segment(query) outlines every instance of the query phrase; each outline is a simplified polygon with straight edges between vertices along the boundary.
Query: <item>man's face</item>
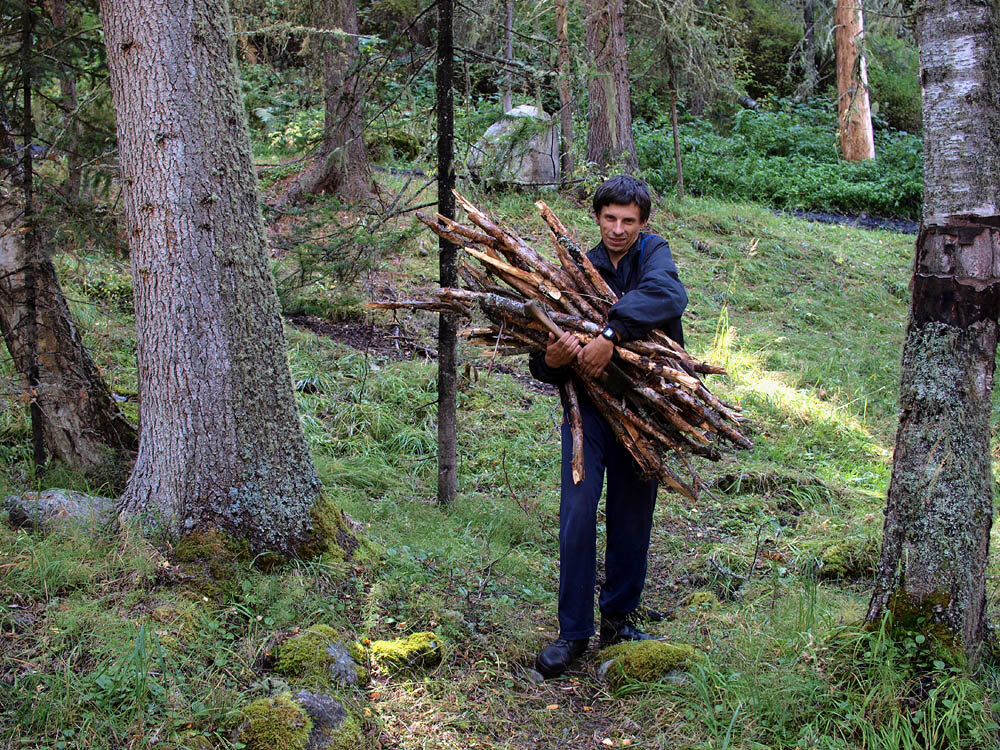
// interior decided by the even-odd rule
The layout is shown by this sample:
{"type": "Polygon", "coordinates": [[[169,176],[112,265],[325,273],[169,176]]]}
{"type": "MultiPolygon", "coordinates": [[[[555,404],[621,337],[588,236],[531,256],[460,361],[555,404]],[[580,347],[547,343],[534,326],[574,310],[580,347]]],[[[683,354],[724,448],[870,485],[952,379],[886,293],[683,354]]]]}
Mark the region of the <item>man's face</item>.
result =
{"type": "Polygon", "coordinates": [[[635,241],[646,222],[641,220],[641,209],[635,202],[625,205],[612,203],[601,208],[600,212],[596,218],[604,245],[611,254],[621,254],[628,250],[635,241]]]}

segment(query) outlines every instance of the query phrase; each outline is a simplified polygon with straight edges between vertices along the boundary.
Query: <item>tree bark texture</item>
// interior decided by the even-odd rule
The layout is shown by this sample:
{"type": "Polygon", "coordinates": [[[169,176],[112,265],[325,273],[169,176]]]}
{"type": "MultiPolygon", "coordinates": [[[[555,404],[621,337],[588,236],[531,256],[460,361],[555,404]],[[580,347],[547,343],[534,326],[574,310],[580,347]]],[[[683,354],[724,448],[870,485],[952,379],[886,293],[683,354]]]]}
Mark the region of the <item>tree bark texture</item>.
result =
{"type": "Polygon", "coordinates": [[[229,13],[226,0],[101,0],[118,136],[120,167],[133,276],[138,347],[141,434],[137,461],[119,510],[178,535],[197,529],[220,529],[249,541],[253,550],[293,553],[311,530],[310,511],[321,490],[297,416],[276,292],[269,268],[248,131],[230,38],[229,13]]]}
{"type": "MultiPolygon", "coordinates": [[[[509,63],[513,63],[514,57],[513,49],[514,37],[514,30],[513,26],[514,18],[514,0],[506,0],[505,5],[505,36],[504,59],[509,63]]],[[[501,108],[503,113],[508,112],[512,107],[512,73],[508,65],[504,72],[504,89],[502,95],[501,108]]]]}
{"type": "Polygon", "coordinates": [[[679,137],[679,127],[677,105],[677,91],[676,76],[673,61],[668,59],[670,94],[670,107],[676,174],[677,197],[684,197],[685,191],[684,187],[682,154],[679,137]]]}
{"type": "MultiPolygon", "coordinates": [[[[453,62],[453,0],[438,0],[438,24],[436,90],[438,157],[438,213],[452,220],[455,216],[454,129],[453,62]]],[[[451,504],[457,496],[457,371],[457,323],[454,314],[442,313],[439,318],[438,347],[438,503],[451,504]]],[[[439,241],[439,261],[440,281],[441,287],[456,287],[458,279],[457,246],[442,238],[439,241]]]]}
{"type": "Polygon", "coordinates": [[[316,161],[292,182],[280,200],[280,204],[296,203],[313,194],[326,191],[334,193],[349,201],[360,201],[371,196],[371,164],[364,138],[364,94],[362,78],[359,73],[360,54],[357,40],[358,26],[356,0],[322,0],[327,27],[343,31],[344,35],[326,35],[323,42],[324,80],[325,93],[324,136],[316,161]]]}
{"type": "Polygon", "coordinates": [[[568,15],[567,0],[555,0],[558,48],[558,85],[560,101],[561,143],[560,155],[561,163],[561,174],[564,181],[570,179],[574,168],[573,149],[573,104],[571,94],[571,62],[568,29],[568,15]]]}
{"type": "Polygon", "coordinates": [[[866,620],[874,623],[890,612],[896,625],[932,633],[976,664],[987,629],[985,575],[992,518],[993,488],[989,441],[992,392],[1000,310],[1000,120],[1000,8],[994,0],[928,0],[917,15],[923,90],[925,173],[924,215],[916,250],[912,306],[903,352],[900,418],[887,503],[883,547],[876,583],[866,620]]]}
{"type": "Polygon", "coordinates": [[[815,19],[816,5],[816,0],[804,0],[803,9],[803,16],[804,32],[802,44],[803,80],[797,92],[806,98],[814,95],[819,76],[816,61],[815,19]]]}
{"type": "Polygon", "coordinates": [[[586,39],[588,56],[592,62],[588,88],[589,92],[587,161],[604,168],[619,162],[624,170],[630,173],[637,167],[637,161],[633,137],[626,41],[624,23],[624,0],[587,0],[586,39]]]}
{"type": "Polygon", "coordinates": [[[834,20],[835,24],[839,126],[839,141],[842,153],[846,161],[861,161],[875,157],[871,112],[865,58],[861,51],[861,43],[863,32],[862,0],[837,0],[834,20]]]}
{"type": "Polygon", "coordinates": [[[27,392],[34,392],[32,404],[39,412],[39,426],[44,446],[53,457],[83,471],[95,469],[109,461],[131,460],[124,455],[136,449],[135,431],[121,413],[86,349],[74,324],[51,262],[38,248],[31,245],[32,234],[25,225],[24,201],[18,184],[22,179],[22,168],[16,164],[14,143],[8,123],[0,113],[0,161],[14,165],[10,170],[0,170],[0,331],[27,392]]]}

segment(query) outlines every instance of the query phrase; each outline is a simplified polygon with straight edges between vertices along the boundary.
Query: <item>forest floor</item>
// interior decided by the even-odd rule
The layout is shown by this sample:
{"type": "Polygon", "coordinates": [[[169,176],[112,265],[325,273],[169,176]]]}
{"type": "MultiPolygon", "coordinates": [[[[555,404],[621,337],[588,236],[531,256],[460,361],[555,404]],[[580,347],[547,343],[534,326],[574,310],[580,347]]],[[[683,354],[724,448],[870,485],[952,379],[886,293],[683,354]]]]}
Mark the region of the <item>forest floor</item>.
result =
{"type": "MultiPolygon", "coordinates": [[[[46,534],[0,527],[0,748],[242,747],[232,734],[240,707],[283,684],[273,672],[275,647],[297,631],[324,622],[350,638],[377,640],[433,629],[444,644],[444,660],[432,670],[389,674],[374,670],[371,683],[348,694],[369,746],[387,748],[863,748],[996,746],[997,674],[988,667],[973,679],[942,666],[932,686],[907,671],[921,644],[900,645],[859,629],[879,548],[892,442],[913,237],[893,233],[811,223],[751,205],[669,197],[657,206],[650,228],[668,239],[691,300],[684,327],[691,352],[728,368],[709,387],[746,410],[755,447],[698,468],[714,488],[696,504],[660,491],[643,605],[666,614],[649,632],[699,648],[708,659],[690,673],[654,683],[631,682],[614,689],[597,676],[601,658],[593,647],[563,678],[537,684],[530,671],[535,652],[556,634],[559,403],[553,391],[530,381],[523,359],[496,363],[462,347],[459,498],[451,508],[436,505],[434,316],[412,312],[371,315],[359,303],[433,287],[436,240],[405,213],[394,219],[371,266],[352,284],[322,283],[285,293],[290,361],[307,438],[329,496],[347,512],[376,554],[364,561],[315,560],[264,571],[238,559],[201,578],[186,572],[169,545],[154,546],[135,534],[66,526],[46,534]],[[904,711],[920,696],[920,715],[904,711]]],[[[133,417],[136,372],[127,264],[90,247],[55,259],[88,346],[133,417]]],[[[0,411],[0,492],[34,489],[26,415],[11,403],[0,411]]],[[[491,194],[474,199],[542,248],[548,244],[528,194],[491,194]]],[[[555,194],[544,196],[584,246],[597,241],[596,229],[582,204],[555,194]]],[[[110,493],[106,488],[54,466],[41,484],[110,493]]],[[[316,233],[331,232],[345,217],[332,211],[316,233]]],[[[276,262],[279,281],[297,260],[289,254],[276,262]]],[[[989,578],[989,607],[997,605],[996,578],[989,578]]],[[[10,362],[2,360],[0,376],[13,382],[10,362]]]]}

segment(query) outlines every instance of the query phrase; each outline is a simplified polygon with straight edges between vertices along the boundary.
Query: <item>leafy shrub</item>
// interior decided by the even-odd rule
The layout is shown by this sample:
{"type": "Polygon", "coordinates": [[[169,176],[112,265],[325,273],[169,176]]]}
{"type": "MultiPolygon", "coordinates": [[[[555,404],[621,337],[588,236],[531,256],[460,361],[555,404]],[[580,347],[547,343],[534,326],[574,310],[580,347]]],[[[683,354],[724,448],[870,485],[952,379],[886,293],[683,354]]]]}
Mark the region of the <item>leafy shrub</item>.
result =
{"type": "Polygon", "coordinates": [[[866,36],[866,57],[872,105],[878,116],[892,128],[918,134],[922,127],[922,111],[921,90],[919,82],[919,54],[913,43],[897,37],[874,34],[866,36]]]}
{"type": "MultiPolygon", "coordinates": [[[[816,100],[800,104],[778,100],[773,111],[740,111],[728,137],[716,134],[710,124],[702,120],[687,120],[681,128],[685,183],[690,193],[730,199],[763,202],[780,209],[816,210],[918,219],[922,200],[922,147],[919,137],[900,132],[881,130],[876,134],[876,159],[858,163],[841,161],[836,140],[836,115],[830,104],[816,100]]],[[[671,190],[675,179],[669,123],[650,124],[637,122],[635,127],[637,151],[642,175],[655,190],[671,190]]]]}

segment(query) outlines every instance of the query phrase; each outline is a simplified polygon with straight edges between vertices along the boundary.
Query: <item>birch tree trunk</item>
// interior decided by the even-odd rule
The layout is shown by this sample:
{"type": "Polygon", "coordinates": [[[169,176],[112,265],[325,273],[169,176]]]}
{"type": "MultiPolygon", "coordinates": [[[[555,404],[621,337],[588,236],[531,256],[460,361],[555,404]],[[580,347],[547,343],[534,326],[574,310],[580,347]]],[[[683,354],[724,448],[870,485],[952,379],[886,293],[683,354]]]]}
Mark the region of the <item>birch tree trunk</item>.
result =
{"type": "Polygon", "coordinates": [[[346,36],[326,36],[323,43],[325,101],[324,120],[324,139],[315,162],[293,181],[279,201],[279,205],[299,202],[310,195],[325,191],[334,193],[349,201],[359,201],[371,196],[371,163],[363,137],[364,128],[362,80],[358,70],[360,57],[357,39],[358,27],[356,0],[321,0],[327,27],[342,30],[346,36]]]}
{"type": "Polygon", "coordinates": [[[310,535],[310,512],[321,491],[296,413],[277,296],[268,263],[247,125],[230,40],[229,14],[226,0],[101,0],[117,129],[125,212],[133,275],[138,349],[141,435],[137,461],[119,511],[179,536],[197,529],[219,529],[249,541],[252,550],[293,554],[310,535]]]}
{"type": "Polygon", "coordinates": [[[925,186],[922,228],[917,241],[911,312],[903,352],[900,418],[887,503],[882,555],[866,621],[873,623],[890,613],[896,626],[930,632],[976,665],[987,629],[985,576],[993,508],[993,482],[989,441],[992,390],[1000,308],[1000,94],[1000,8],[994,0],[927,0],[919,9],[917,23],[923,91],[925,186]]]}
{"type": "Polygon", "coordinates": [[[837,0],[834,20],[836,53],[839,125],[839,141],[843,157],[848,161],[861,161],[875,157],[872,123],[865,58],[860,49],[863,32],[862,0],[837,0]]]}
{"type": "Polygon", "coordinates": [[[558,85],[560,101],[561,141],[560,155],[561,161],[561,174],[564,182],[570,179],[574,168],[573,149],[573,106],[571,94],[571,66],[568,27],[568,17],[567,0],[555,0],[558,48],[558,85]]]}
{"type": "Polygon", "coordinates": [[[632,127],[626,39],[624,25],[624,0],[587,0],[586,32],[587,51],[593,66],[589,81],[587,161],[604,168],[619,162],[626,172],[634,171],[637,163],[632,127]]]}

